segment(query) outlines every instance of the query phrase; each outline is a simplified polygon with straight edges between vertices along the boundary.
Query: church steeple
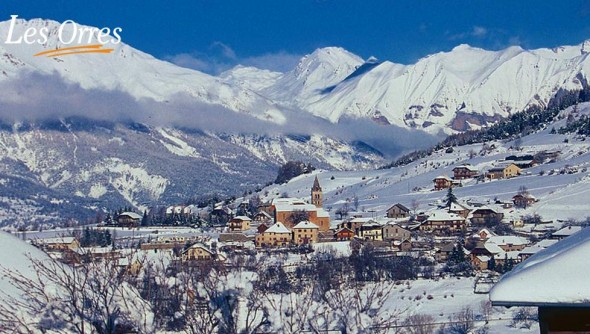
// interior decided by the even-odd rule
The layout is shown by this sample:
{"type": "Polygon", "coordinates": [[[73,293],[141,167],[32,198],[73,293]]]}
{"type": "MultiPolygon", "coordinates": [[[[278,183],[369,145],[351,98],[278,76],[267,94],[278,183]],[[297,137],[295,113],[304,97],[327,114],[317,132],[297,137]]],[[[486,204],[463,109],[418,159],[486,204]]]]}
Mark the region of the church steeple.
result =
{"type": "Polygon", "coordinates": [[[317,207],[322,207],[323,198],[323,194],[322,189],[319,183],[317,176],[316,175],[313,185],[311,189],[311,204],[315,205],[317,207]]]}

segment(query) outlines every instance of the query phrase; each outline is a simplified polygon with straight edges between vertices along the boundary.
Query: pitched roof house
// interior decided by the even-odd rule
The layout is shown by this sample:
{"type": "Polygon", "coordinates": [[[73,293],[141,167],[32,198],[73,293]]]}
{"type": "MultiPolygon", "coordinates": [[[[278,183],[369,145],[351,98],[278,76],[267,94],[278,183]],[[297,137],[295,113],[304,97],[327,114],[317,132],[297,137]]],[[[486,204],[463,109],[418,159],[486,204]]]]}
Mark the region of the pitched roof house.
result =
{"type": "Polygon", "coordinates": [[[386,212],[387,219],[388,218],[405,218],[409,216],[410,212],[408,208],[403,205],[399,203],[397,203],[389,208],[386,212]]]}

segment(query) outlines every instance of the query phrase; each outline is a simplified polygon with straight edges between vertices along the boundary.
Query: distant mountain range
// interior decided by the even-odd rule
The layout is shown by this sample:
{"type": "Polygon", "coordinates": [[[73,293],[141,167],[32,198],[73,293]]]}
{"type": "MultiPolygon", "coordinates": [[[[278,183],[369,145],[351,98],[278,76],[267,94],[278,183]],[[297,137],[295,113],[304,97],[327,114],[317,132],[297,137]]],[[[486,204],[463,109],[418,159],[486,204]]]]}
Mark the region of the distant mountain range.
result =
{"type": "MultiPolygon", "coordinates": [[[[372,59],[365,60],[341,48],[333,47],[319,49],[304,57],[294,69],[283,74],[241,65],[216,77],[162,61],[122,43],[104,45],[115,50],[109,55],[79,55],[54,58],[32,56],[37,52],[63,47],[57,37],[59,22],[36,19],[19,21],[13,34],[20,35],[29,27],[49,29],[49,39],[44,45],[0,44],[0,220],[6,224],[28,223],[34,220],[53,221],[68,217],[91,216],[94,210],[131,204],[142,208],[155,203],[178,203],[188,198],[210,193],[233,194],[258,187],[274,179],[278,165],[290,160],[302,160],[320,168],[344,170],[374,168],[402,152],[430,145],[446,134],[484,126],[533,105],[544,107],[554,98],[565,91],[578,91],[587,88],[587,44],[529,51],[514,47],[499,51],[487,51],[462,45],[448,52],[429,56],[410,66],[372,59]]],[[[1,22],[0,36],[7,36],[10,22],[1,22]]]]}

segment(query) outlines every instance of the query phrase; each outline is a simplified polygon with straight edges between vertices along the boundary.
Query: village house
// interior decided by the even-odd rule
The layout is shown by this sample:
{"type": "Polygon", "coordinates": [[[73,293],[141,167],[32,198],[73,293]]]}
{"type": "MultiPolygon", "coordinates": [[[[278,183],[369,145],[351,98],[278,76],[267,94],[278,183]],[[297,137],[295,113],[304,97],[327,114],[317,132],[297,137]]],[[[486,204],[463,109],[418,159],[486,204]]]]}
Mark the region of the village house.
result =
{"type": "Polygon", "coordinates": [[[453,186],[453,183],[451,179],[447,176],[438,176],[433,180],[434,184],[434,190],[440,190],[447,189],[453,186]]]}
{"type": "Polygon", "coordinates": [[[532,205],[537,201],[535,197],[533,195],[526,193],[522,194],[518,194],[514,196],[513,196],[512,200],[514,204],[515,207],[520,208],[526,208],[532,205]]]}
{"type": "Polygon", "coordinates": [[[513,163],[508,164],[503,164],[493,168],[489,169],[486,175],[488,179],[503,179],[510,178],[518,176],[521,172],[521,168],[520,168],[513,163]]]}
{"type": "Polygon", "coordinates": [[[245,216],[237,216],[229,220],[228,225],[228,230],[232,232],[236,232],[250,230],[251,220],[249,217],[245,216]]]}
{"type": "Polygon", "coordinates": [[[505,158],[505,163],[513,163],[520,168],[523,169],[534,167],[537,163],[534,156],[532,155],[516,156],[512,155],[514,156],[509,156],[505,158]]]}
{"type": "Polygon", "coordinates": [[[52,238],[47,238],[33,239],[32,242],[33,245],[46,251],[64,251],[73,250],[79,248],[80,244],[78,240],[74,237],[56,237],[52,238]]]}
{"type": "Polygon", "coordinates": [[[399,252],[408,252],[412,250],[412,244],[410,240],[408,239],[404,239],[406,240],[397,240],[393,241],[392,246],[394,249],[395,250],[399,252]]]}
{"type": "Polygon", "coordinates": [[[334,240],[338,241],[342,241],[351,240],[354,238],[355,234],[352,230],[346,227],[343,227],[339,229],[334,233],[334,240]]]}
{"type": "Polygon", "coordinates": [[[468,205],[461,204],[454,202],[453,202],[448,209],[449,212],[460,216],[464,218],[468,217],[471,211],[472,210],[466,206],[468,205]]]}
{"type": "Polygon", "coordinates": [[[582,230],[582,226],[571,226],[571,225],[563,228],[555,232],[551,235],[551,239],[561,240],[570,236],[582,230]]]}
{"type": "Polygon", "coordinates": [[[116,219],[119,227],[128,227],[130,227],[128,228],[140,226],[139,225],[142,219],[142,216],[136,213],[132,212],[124,212],[120,214],[119,214],[116,219]]]}
{"type": "Polygon", "coordinates": [[[383,240],[395,240],[399,241],[411,239],[411,232],[394,223],[388,223],[382,227],[382,236],[383,240]]]}
{"type": "Polygon", "coordinates": [[[505,252],[520,251],[526,247],[529,243],[527,239],[521,237],[515,236],[492,236],[486,241],[486,245],[490,244],[494,244],[501,248],[505,252]]]}
{"type": "Polygon", "coordinates": [[[491,231],[486,228],[483,228],[474,235],[477,239],[484,241],[488,239],[493,236],[497,236],[498,235],[491,231]]]}
{"type": "Polygon", "coordinates": [[[455,249],[455,245],[456,244],[448,242],[450,243],[444,243],[439,245],[435,247],[435,258],[437,262],[442,263],[447,261],[450,255],[454,250],[455,249]]]}
{"type": "Polygon", "coordinates": [[[361,239],[373,241],[383,241],[382,227],[380,224],[376,223],[368,223],[360,226],[358,230],[358,235],[361,239]]]}
{"type": "Polygon", "coordinates": [[[459,166],[453,168],[453,179],[458,180],[473,178],[477,177],[479,174],[479,170],[473,166],[468,164],[463,165],[459,166]]]}
{"type": "Polygon", "coordinates": [[[308,221],[302,221],[293,227],[293,240],[296,245],[302,245],[314,243],[318,243],[318,237],[319,227],[316,225],[308,221]]]}
{"type": "Polygon", "coordinates": [[[360,227],[365,224],[371,224],[376,223],[374,219],[365,217],[357,217],[344,222],[343,222],[338,225],[338,228],[346,228],[350,230],[356,235],[358,235],[360,227]]]}
{"type": "Polygon", "coordinates": [[[434,233],[438,235],[442,235],[454,233],[462,230],[466,228],[466,223],[465,218],[456,214],[447,212],[442,210],[434,212],[429,216],[427,220],[420,224],[419,229],[421,231],[434,233]]]}
{"type": "Polygon", "coordinates": [[[394,219],[401,218],[405,218],[409,217],[410,213],[409,209],[403,205],[399,203],[397,203],[389,208],[386,213],[387,218],[396,218],[394,219]]]}
{"type": "Polygon", "coordinates": [[[486,206],[474,209],[468,217],[472,225],[482,225],[493,222],[501,222],[504,216],[503,212],[499,212],[492,208],[486,206]]]}
{"type": "Polygon", "coordinates": [[[199,243],[196,243],[183,251],[181,254],[181,259],[183,262],[192,261],[203,261],[212,260],[214,256],[213,252],[204,245],[199,243]]]}
{"type": "Polygon", "coordinates": [[[253,218],[254,222],[261,223],[267,223],[271,221],[272,221],[273,218],[271,214],[270,214],[265,211],[259,211],[259,212],[255,214],[253,218]]]}
{"type": "Polygon", "coordinates": [[[271,226],[262,233],[256,236],[255,241],[257,247],[284,247],[288,246],[291,242],[292,238],[292,233],[282,222],[277,222],[271,226]]]}

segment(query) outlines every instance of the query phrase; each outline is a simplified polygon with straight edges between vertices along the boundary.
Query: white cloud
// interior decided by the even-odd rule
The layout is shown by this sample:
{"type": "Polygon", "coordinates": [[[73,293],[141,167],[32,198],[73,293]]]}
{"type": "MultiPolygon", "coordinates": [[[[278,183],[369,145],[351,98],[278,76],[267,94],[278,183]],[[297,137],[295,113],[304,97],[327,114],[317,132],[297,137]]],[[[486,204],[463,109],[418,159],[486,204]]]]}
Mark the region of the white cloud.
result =
{"type": "Polygon", "coordinates": [[[452,35],[447,38],[450,40],[460,40],[465,39],[470,37],[479,38],[483,38],[487,36],[489,32],[487,28],[479,26],[474,26],[471,30],[455,34],[452,35]]]}
{"type": "Polygon", "coordinates": [[[214,42],[207,50],[207,52],[200,52],[182,53],[174,55],[165,56],[164,59],[180,66],[193,69],[214,75],[217,75],[237,65],[251,66],[278,72],[285,72],[294,68],[303,55],[292,54],[285,51],[281,51],[254,56],[244,57],[239,57],[231,47],[221,42],[214,42]]]}

